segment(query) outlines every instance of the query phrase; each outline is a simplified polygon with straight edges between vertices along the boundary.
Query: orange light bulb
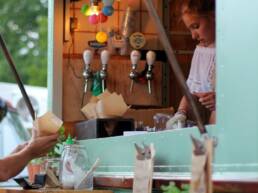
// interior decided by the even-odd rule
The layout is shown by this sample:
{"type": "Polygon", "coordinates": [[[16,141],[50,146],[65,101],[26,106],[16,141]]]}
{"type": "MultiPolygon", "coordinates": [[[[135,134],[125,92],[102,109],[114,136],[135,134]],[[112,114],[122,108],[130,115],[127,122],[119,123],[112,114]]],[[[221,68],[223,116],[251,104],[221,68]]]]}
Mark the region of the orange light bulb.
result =
{"type": "Polygon", "coordinates": [[[102,31],[100,33],[99,31],[96,35],[96,39],[99,43],[103,43],[107,41],[108,37],[107,33],[106,33],[102,31]]]}

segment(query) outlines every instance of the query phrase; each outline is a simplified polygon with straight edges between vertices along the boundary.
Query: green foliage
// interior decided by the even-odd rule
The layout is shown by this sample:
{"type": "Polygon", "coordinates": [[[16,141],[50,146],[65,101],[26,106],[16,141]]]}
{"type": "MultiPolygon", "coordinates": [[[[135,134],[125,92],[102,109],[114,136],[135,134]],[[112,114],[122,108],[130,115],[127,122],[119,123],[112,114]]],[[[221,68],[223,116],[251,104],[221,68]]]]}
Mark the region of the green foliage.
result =
{"type": "Polygon", "coordinates": [[[167,186],[162,185],[161,188],[161,189],[163,192],[164,193],[189,193],[189,188],[190,188],[188,184],[184,184],[180,187],[182,188],[180,189],[173,183],[167,186]]]}
{"type": "MultiPolygon", "coordinates": [[[[0,32],[2,35],[12,56],[23,82],[26,84],[38,86],[47,86],[47,24],[48,20],[47,11],[47,0],[28,0],[24,1],[10,0],[0,0],[0,19],[1,23],[0,28],[0,32]]],[[[15,80],[3,55],[0,51],[0,81],[5,82],[15,82],[15,80]]]]}
{"type": "Polygon", "coordinates": [[[65,132],[65,128],[63,126],[59,129],[58,133],[59,132],[58,142],[50,151],[47,155],[48,158],[60,157],[62,153],[64,145],[63,147],[63,143],[64,143],[66,139],[65,132]]]}
{"type": "Polygon", "coordinates": [[[43,164],[45,160],[45,157],[38,157],[40,158],[36,158],[30,161],[31,164],[40,165],[38,164],[43,164]]]}

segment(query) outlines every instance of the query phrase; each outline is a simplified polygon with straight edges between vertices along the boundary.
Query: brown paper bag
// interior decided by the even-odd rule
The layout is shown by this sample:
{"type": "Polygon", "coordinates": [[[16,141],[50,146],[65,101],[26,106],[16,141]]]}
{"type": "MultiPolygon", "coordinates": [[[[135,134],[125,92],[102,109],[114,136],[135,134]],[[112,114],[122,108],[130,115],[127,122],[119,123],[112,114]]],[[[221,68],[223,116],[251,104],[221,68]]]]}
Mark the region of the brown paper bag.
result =
{"type": "Polygon", "coordinates": [[[97,97],[98,100],[101,100],[105,98],[110,96],[111,94],[106,88],[105,91],[99,95],[97,97]]]}
{"type": "Polygon", "coordinates": [[[89,98],[89,103],[97,103],[98,99],[99,100],[97,96],[91,96],[90,100],[89,98]]]}
{"type": "Polygon", "coordinates": [[[56,115],[51,112],[48,111],[43,115],[35,120],[33,125],[35,130],[32,132],[35,133],[36,131],[36,136],[39,136],[50,135],[58,132],[59,128],[62,126],[63,122],[63,121],[56,116],[56,115]]]}
{"type": "Polygon", "coordinates": [[[112,93],[112,94],[98,101],[96,106],[96,110],[99,118],[104,118],[117,117],[121,116],[127,111],[128,107],[125,102],[122,96],[123,95],[117,95],[116,93],[112,93]]]}
{"type": "Polygon", "coordinates": [[[153,172],[154,160],[155,152],[153,144],[152,144],[148,147],[150,147],[150,158],[144,159],[146,158],[141,159],[142,154],[139,155],[137,152],[136,159],[134,173],[133,189],[133,193],[151,193],[152,191],[152,182],[153,172]]]}
{"type": "Polygon", "coordinates": [[[81,110],[87,118],[88,119],[94,119],[98,118],[97,112],[96,109],[96,103],[92,102],[90,103],[89,103],[82,108],[81,110]]]}
{"type": "Polygon", "coordinates": [[[195,152],[195,147],[193,147],[192,162],[192,172],[190,188],[190,193],[211,193],[213,192],[212,181],[212,169],[211,162],[212,164],[213,145],[213,141],[212,139],[208,139],[204,141],[205,151],[203,154],[197,155],[193,152],[195,152]]]}
{"type": "Polygon", "coordinates": [[[88,119],[105,118],[119,117],[123,115],[127,110],[129,108],[126,104],[122,96],[123,95],[117,95],[115,92],[111,94],[107,89],[103,93],[96,97],[91,99],[91,102],[84,106],[81,110],[88,119]]]}

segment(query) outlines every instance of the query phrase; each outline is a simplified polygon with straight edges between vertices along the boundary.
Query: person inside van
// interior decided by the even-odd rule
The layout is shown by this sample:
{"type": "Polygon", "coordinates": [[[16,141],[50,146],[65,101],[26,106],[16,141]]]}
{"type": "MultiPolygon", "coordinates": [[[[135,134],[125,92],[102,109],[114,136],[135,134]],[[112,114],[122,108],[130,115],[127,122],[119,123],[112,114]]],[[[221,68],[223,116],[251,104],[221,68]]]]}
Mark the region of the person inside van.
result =
{"type": "MultiPolygon", "coordinates": [[[[191,64],[190,72],[187,80],[187,84],[190,91],[195,98],[199,103],[199,108],[202,112],[204,123],[215,124],[215,96],[216,98],[215,89],[215,0],[181,0],[179,6],[181,19],[182,19],[185,25],[189,30],[193,39],[199,42],[195,49],[191,64]]],[[[188,117],[191,116],[191,109],[187,100],[184,95],[179,105],[177,112],[167,123],[167,128],[172,129],[175,124],[179,121],[184,123],[188,117]]]]}
{"type": "MultiPolygon", "coordinates": [[[[15,148],[11,154],[3,158],[0,158],[0,182],[5,181],[15,176],[21,172],[32,159],[40,157],[45,155],[57,142],[58,134],[54,134],[48,136],[38,137],[30,141],[23,144],[19,145],[15,148]]],[[[0,123],[5,116],[7,114],[8,104],[0,98],[0,123]]]]}

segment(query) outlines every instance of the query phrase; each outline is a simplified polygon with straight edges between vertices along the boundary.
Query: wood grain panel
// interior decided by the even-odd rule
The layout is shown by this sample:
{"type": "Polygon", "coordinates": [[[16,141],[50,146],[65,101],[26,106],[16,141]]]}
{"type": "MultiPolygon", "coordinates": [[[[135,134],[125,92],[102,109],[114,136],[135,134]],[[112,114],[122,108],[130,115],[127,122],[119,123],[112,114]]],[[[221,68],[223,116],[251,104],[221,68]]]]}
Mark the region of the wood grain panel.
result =
{"type": "Polygon", "coordinates": [[[194,50],[196,46],[196,42],[192,40],[191,35],[171,35],[170,37],[171,43],[174,49],[177,50],[184,50],[189,51],[190,49],[190,51],[194,50]]]}
{"type": "Polygon", "coordinates": [[[180,11],[178,5],[178,3],[181,1],[179,0],[172,0],[174,1],[170,1],[170,25],[173,30],[178,31],[185,31],[187,30],[183,22],[180,17],[180,11]]]}
{"type": "MultiPolygon", "coordinates": [[[[181,89],[181,88],[175,76],[174,72],[170,69],[171,70],[170,75],[171,73],[170,80],[170,90],[169,94],[170,98],[170,105],[176,108],[174,109],[176,110],[183,95],[181,89]]],[[[183,73],[186,79],[187,79],[189,73],[191,61],[192,55],[188,54],[184,55],[185,54],[179,54],[181,55],[176,55],[176,57],[183,73]]]]}
{"type": "MultiPolygon", "coordinates": [[[[82,53],[84,49],[89,48],[87,42],[90,40],[95,40],[95,36],[98,31],[103,31],[107,32],[111,29],[114,29],[119,32],[121,28],[125,12],[128,6],[128,1],[115,1],[113,5],[114,9],[113,15],[108,18],[107,22],[94,25],[90,24],[87,17],[81,13],[80,8],[85,4],[89,4],[90,0],[85,1],[78,1],[71,3],[71,12],[72,16],[78,18],[78,25],[73,34],[75,40],[74,45],[74,49],[73,47],[75,53],[82,53]]],[[[135,23],[133,32],[140,32],[144,33],[147,32],[155,35],[156,36],[150,35],[152,36],[146,35],[145,38],[147,42],[143,49],[148,49],[152,50],[161,48],[155,28],[151,27],[153,26],[152,20],[149,19],[147,10],[142,0],[135,0],[130,3],[132,3],[131,7],[135,12],[135,23]]],[[[153,2],[156,9],[162,21],[163,9],[163,2],[159,0],[154,0],[153,2]]],[[[64,53],[68,53],[68,48],[70,45],[66,43],[64,46],[64,53]]]]}
{"type": "MultiPolygon", "coordinates": [[[[127,103],[132,105],[155,106],[161,106],[162,92],[162,76],[161,64],[157,65],[154,70],[156,75],[154,80],[155,90],[154,94],[151,97],[148,93],[146,84],[137,84],[135,85],[133,94],[129,92],[130,79],[128,77],[130,70],[130,64],[129,60],[122,57],[116,57],[110,65],[108,71],[109,75],[112,74],[108,80],[108,87],[111,91],[115,91],[122,94],[124,96],[127,103]]],[[[84,120],[85,118],[80,111],[80,106],[82,95],[83,83],[83,79],[79,79],[74,76],[71,68],[67,63],[67,59],[64,59],[64,64],[63,79],[64,83],[63,94],[63,116],[65,121],[75,121],[84,120]]],[[[170,33],[171,43],[174,49],[177,50],[190,51],[194,49],[196,43],[191,40],[191,36],[182,22],[179,22],[176,7],[179,0],[170,1],[170,33]]],[[[85,24],[86,17],[80,15],[79,9],[81,4],[76,3],[75,15],[79,18],[79,27],[74,34],[74,46],[71,53],[79,55],[87,48],[87,41],[94,39],[94,33],[87,33],[88,28],[85,24]]],[[[181,90],[175,78],[175,76],[172,71],[170,78],[169,85],[166,86],[169,88],[169,99],[170,103],[173,107],[177,106],[182,96],[181,90]]],[[[191,54],[177,54],[176,56],[181,67],[186,77],[187,77],[190,66],[191,58],[191,54]]],[[[77,58],[71,58],[72,65],[77,73],[81,76],[83,68],[83,64],[82,60],[77,58]]],[[[157,47],[159,43],[155,34],[145,36],[149,38],[146,46],[149,48],[157,47]]],[[[139,1],[139,6],[137,10],[140,15],[146,15],[145,7],[140,0],[139,1]]],[[[122,13],[125,9],[126,5],[122,0],[117,8],[117,11],[122,13]]],[[[158,0],[154,2],[159,2],[157,8],[159,15],[162,16],[162,4],[158,0]]],[[[95,70],[99,69],[99,61],[94,61],[93,68],[95,70]]],[[[139,19],[142,29],[141,31],[144,31],[144,27],[146,22],[139,19]]],[[[64,53],[68,53],[68,48],[70,45],[66,43],[65,46],[64,53]]],[[[143,68],[145,62],[142,62],[139,68],[143,68]]],[[[120,26],[119,22],[114,22],[114,25],[120,26]]],[[[85,99],[88,100],[91,94],[88,94],[85,99]]],[[[115,19],[121,22],[121,17],[115,19]]],[[[142,18],[141,19],[146,19],[146,17],[142,18]]]]}

